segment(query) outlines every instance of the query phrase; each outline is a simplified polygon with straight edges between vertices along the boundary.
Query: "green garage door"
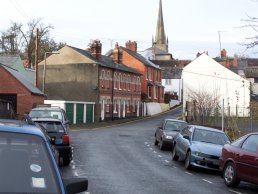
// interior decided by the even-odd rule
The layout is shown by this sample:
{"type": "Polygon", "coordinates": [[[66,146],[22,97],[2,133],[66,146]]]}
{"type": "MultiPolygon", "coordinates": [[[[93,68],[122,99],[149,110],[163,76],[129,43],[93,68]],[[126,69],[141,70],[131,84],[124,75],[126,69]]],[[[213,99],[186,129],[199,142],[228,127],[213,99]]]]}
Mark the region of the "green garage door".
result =
{"type": "Polygon", "coordinates": [[[92,122],[93,118],[93,106],[94,105],[90,104],[85,105],[87,106],[87,109],[86,116],[87,114],[86,119],[86,123],[92,123],[93,121],[92,122]]]}
{"type": "Polygon", "coordinates": [[[66,109],[66,112],[68,120],[72,123],[74,123],[74,116],[73,118],[74,112],[74,106],[73,108],[74,104],[70,103],[66,103],[65,105],[66,109]]]}
{"type": "Polygon", "coordinates": [[[83,123],[83,119],[84,105],[82,104],[77,104],[76,107],[76,124],[81,123],[83,123]]]}

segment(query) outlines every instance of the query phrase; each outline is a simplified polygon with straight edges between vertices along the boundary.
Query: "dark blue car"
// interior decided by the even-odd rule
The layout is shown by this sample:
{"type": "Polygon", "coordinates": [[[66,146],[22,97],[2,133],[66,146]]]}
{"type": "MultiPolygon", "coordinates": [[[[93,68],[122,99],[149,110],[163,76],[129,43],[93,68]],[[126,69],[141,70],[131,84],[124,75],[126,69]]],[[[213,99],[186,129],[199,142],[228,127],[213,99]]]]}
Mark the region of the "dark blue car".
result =
{"type": "Polygon", "coordinates": [[[178,158],[182,159],[185,163],[185,168],[188,169],[192,167],[199,167],[207,169],[215,170],[219,170],[219,160],[221,152],[223,145],[230,142],[230,138],[223,132],[219,130],[212,128],[194,125],[190,125],[184,129],[179,133],[175,139],[173,148],[172,153],[172,160],[178,160],[178,158]]]}
{"type": "Polygon", "coordinates": [[[34,125],[28,125],[21,121],[9,120],[0,120],[0,189],[0,193],[30,193],[65,194],[82,192],[87,190],[88,184],[88,180],[84,178],[80,178],[62,179],[57,166],[53,152],[54,151],[46,135],[38,128],[34,125]]]}

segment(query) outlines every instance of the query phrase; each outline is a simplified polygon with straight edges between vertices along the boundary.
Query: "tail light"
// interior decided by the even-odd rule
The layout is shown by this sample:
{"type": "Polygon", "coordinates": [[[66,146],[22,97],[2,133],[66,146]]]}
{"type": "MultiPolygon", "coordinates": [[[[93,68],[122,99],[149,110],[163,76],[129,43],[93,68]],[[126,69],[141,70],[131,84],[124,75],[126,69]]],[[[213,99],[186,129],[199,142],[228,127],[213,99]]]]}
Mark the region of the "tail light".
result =
{"type": "Polygon", "coordinates": [[[67,133],[64,133],[62,137],[62,140],[64,144],[68,144],[70,141],[70,139],[67,133]]]}

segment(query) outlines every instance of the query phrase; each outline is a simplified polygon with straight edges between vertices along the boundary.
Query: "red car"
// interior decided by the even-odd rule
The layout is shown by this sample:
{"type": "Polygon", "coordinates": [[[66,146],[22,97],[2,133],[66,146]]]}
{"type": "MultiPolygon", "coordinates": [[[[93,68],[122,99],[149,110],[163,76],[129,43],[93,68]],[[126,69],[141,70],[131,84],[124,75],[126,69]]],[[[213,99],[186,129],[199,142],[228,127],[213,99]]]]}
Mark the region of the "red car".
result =
{"type": "Polygon", "coordinates": [[[232,143],[224,145],[222,151],[220,159],[220,170],[224,173],[222,174],[225,184],[230,187],[236,187],[242,181],[258,184],[258,132],[254,133],[251,133],[241,137],[232,143]]]}

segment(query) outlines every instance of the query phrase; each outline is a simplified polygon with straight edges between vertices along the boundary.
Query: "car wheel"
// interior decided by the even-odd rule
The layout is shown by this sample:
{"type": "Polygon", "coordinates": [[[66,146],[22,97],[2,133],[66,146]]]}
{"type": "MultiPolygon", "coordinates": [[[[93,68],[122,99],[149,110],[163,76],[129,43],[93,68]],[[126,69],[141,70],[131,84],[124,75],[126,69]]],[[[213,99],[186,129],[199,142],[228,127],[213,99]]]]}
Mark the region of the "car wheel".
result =
{"type": "Polygon", "coordinates": [[[235,187],[239,185],[240,181],[236,176],[236,170],[232,162],[229,162],[226,166],[223,171],[223,176],[225,184],[230,187],[235,187]]]}
{"type": "Polygon", "coordinates": [[[164,144],[162,140],[162,138],[159,143],[159,146],[160,150],[164,150],[164,144]]]}
{"type": "Polygon", "coordinates": [[[179,158],[176,153],[176,145],[174,145],[172,151],[172,160],[177,161],[179,158]]]}
{"type": "Polygon", "coordinates": [[[191,167],[191,151],[188,151],[185,159],[185,169],[189,170],[191,167]]]}
{"type": "Polygon", "coordinates": [[[64,159],[63,157],[63,165],[68,166],[69,165],[71,161],[69,157],[65,157],[64,159]]]}
{"type": "Polygon", "coordinates": [[[156,138],[156,134],[155,133],[155,138],[154,145],[158,145],[158,142],[156,138]]]}

